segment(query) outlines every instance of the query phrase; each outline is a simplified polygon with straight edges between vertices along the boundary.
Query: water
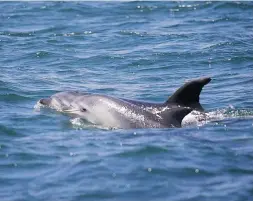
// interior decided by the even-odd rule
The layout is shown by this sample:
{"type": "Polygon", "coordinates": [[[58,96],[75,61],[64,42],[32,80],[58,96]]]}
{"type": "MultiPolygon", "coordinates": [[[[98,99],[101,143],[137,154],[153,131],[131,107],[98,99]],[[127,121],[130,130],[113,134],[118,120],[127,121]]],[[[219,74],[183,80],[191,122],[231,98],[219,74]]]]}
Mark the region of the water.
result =
{"type": "Polygon", "coordinates": [[[0,2],[0,46],[1,50],[0,63],[0,136],[0,200],[77,200],[179,200],[190,201],[219,200],[244,201],[253,199],[253,84],[253,2],[121,2],[115,3],[40,2],[0,2]],[[36,108],[36,104],[39,99],[63,90],[79,90],[139,100],[162,102],[186,81],[203,76],[210,76],[214,79],[202,90],[201,101],[210,116],[210,121],[185,124],[183,128],[175,129],[108,130],[96,128],[86,128],[77,120],[56,112],[36,108]]]}

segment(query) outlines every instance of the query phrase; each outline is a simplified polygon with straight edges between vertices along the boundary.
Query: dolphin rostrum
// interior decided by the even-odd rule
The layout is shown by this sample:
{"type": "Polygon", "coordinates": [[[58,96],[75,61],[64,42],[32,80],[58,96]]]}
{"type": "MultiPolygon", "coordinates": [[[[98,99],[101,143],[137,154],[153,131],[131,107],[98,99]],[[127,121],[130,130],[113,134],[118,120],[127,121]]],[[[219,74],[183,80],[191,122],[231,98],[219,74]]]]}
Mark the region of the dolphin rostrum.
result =
{"type": "Polygon", "coordinates": [[[117,98],[105,95],[97,94],[92,94],[73,91],[56,93],[49,98],[40,99],[39,103],[65,113],[84,119],[89,122],[96,125],[112,128],[121,128],[125,129],[130,128],[157,128],[180,127],[183,118],[193,110],[203,111],[203,107],[199,104],[199,95],[204,85],[208,84],[212,79],[208,77],[193,80],[185,84],[176,91],[173,95],[169,97],[167,101],[163,103],[151,103],[132,100],[121,98],[117,98]]]}

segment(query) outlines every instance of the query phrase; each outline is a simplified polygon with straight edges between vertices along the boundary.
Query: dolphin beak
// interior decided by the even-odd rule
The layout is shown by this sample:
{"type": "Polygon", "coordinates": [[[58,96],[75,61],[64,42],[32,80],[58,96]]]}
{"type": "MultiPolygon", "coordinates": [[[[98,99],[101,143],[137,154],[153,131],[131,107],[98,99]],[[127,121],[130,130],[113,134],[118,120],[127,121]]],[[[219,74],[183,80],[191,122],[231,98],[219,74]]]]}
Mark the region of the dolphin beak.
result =
{"type": "Polygon", "coordinates": [[[44,99],[40,99],[39,102],[40,104],[44,105],[49,106],[51,100],[48,98],[42,98],[44,99]]]}

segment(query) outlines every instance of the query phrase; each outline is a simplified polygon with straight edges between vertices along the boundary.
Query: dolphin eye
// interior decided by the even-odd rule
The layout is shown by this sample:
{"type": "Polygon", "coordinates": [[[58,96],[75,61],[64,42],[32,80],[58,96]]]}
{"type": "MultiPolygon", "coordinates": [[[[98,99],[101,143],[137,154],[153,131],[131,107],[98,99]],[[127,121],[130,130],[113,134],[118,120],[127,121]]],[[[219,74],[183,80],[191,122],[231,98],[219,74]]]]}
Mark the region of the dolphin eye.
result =
{"type": "Polygon", "coordinates": [[[80,110],[83,112],[87,112],[87,109],[83,108],[80,110]]]}

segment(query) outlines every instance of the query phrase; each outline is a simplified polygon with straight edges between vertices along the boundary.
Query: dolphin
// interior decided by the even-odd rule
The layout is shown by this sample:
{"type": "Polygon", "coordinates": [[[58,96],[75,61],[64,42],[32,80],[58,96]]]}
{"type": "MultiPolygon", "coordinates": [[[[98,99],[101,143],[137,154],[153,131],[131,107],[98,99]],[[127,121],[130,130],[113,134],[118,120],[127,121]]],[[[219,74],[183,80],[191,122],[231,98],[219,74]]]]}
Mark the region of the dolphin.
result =
{"type": "Polygon", "coordinates": [[[39,99],[40,104],[71,115],[72,116],[81,118],[93,124],[110,128],[120,128],[124,129],[135,128],[158,128],[181,127],[182,119],[193,110],[203,111],[204,110],[199,101],[199,96],[204,85],[208,84],[211,80],[211,78],[207,77],[205,78],[195,79],[185,84],[181,87],[163,103],[152,103],[133,100],[122,98],[116,98],[108,95],[84,93],[83,92],[73,91],[60,92],[55,94],[48,98],[39,99]]]}

